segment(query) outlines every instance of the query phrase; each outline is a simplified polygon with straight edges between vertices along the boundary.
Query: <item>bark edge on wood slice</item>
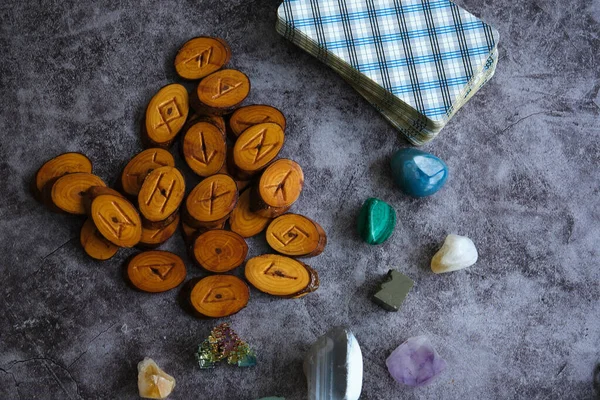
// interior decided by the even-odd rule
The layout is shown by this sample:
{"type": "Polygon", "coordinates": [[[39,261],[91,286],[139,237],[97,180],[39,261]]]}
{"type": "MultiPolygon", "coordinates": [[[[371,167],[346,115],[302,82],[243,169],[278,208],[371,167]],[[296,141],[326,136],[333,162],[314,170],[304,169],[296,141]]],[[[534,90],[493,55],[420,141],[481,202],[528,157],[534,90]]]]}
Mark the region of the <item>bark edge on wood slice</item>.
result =
{"type": "Polygon", "coordinates": [[[175,167],[175,160],[169,151],[161,148],[149,148],[139,153],[130,160],[125,167],[121,175],[121,187],[124,193],[130,196],[137,196],[141,188],[143,182],[146,176],[156,169],[165,166],[175,167]]]}
{"type": "Polygon", "coordinates": [[[248,95],[250,90],[250,82],[247,76],[240,71],[232,69],[224,69],[216,72],[202,79],[193,93],[190,98],[190,103],[197,113],[203,115],[222,115],[227,114],[234,110],[248,95]]]}
{"type": "Polygon", "coordinates": [[[222,39],[214,37],[196,37],[187,41],[179,50],[175,58],[174,64],[176,71],[180,77],[191,80],[200,79],[220,69],[229,62],[231,55],[231,51],[229,45],[222,39]]]}
{"type": "Polygon", "coordinates": [[[128,281],[139,290],[151,293],[156,293],[168,291],[180,285],[185,279],[187,272],[183,260],[178,256],[170,252],[157,250],[152,250],[139,253],[130,258],[127,263],[126,274],[128,281]]]}
{"type": "Polygon", "coordinates": [[[186,132],[183,138],[182,145],[182,153],[187,164],[193,172],[202,177],[206,177],[218,173],[222,168],[225,162],[227,146],[220,130],[214,124],[200,121],[191,126],[186,132]]]}
{"type": "Polygon", "coordinates": [[[83,198],[84,209],[85,209],[87,214],[89,214],[91,209],[92,200],[101,195],[108,194],[113,195],[124,198],[125,196],[116,190],[108,187],[100,186],[92,186],[84,193],[83,198]]]}
{"type": "Polygon", "coordinates": [[[112,258],[117,252],[119,248],[103,237],[98,231],[92,219],[88,218],[83,225],[80,232],[80,242],[86,254],[94,259],[103,261],[112,258]]]}
{"type": "Polygon", "coordinates": [[[246,190],[240,194],[238,201],[229,218],[230,229],[234,232],[245,238],[251,237],[256,235],[263,231],[271,221],[272,219],[255,213],[250,210],[250,190],[246,190]]]}
{"type": "Polygon", "coordinates": [[[146,109],[145,120],[142,127],[142,141],[145,147],[156,147],[169,148],[179,132],[185,123],[189,112],[189,102],[188,93],[185,87],[179,84],[171,84],[165,86],[158,91],[150,101],[146,109]]]}
{"type": "Polygon", "coordinates": [[[85,201],[85,195],[89,188],[93,186],[106,186],[103,180],[97,176],[90,173],[79,172],[65,175],[57,179],[53,184],[51,190],[51,197],[53,205],[63,212],[81,215],[86,214],[85,201]]]}
{"type": "Polygon", "coordinates": [[[49,182],[57,179],[67,174],[79,172],[92,173],[92,163],[87,156],[76,152],[63,153],[53,158],[46,161],[36,172],[32,180],[31,186],[31,190],[35,198],[39,201],[44,202],[42,195],[44,188],[49,182]]]}
{"type": "Polygon", "coordinates": [[[238,312],[246,306],[249,300],[250,293],[247,284],[237,277],[230,275],[214,275],[203,278],[194,285],[191,291],[189,300],[192,307],[197,313],[205,317],[218,318],[229,316],[238,312]]]}
{"type": "Polygon", "coordinates": [[[184,209],[183,218],[188,225],[195,228],[214,228],[221,225],[229,216],[237,202],[238,196],[238,192],[236,182],[230,176],[223,174],[215,174],[203,180],[191,191],[186,200],[184,209]]]}
{"type": "Polygon", "coordinates": [[[257,182],[252,187],[250,197],[251,204],[250,208],[254,212],[265,217],[274,218],[287,212],[298,198],[303,188],[304,182],[304,177],[302,169],[299,164],[294,161],[287,159],[278,159],[266,168],[257,182]]]}
{"type": "Polygon", "coordinates": [[[248,260],[245,267],[245,277],[255,288],[265,293],[280,297],[291,298],[299,298],[318,289],[319,284],[319,280],[317,272],[307,265],[297,260],[284,256],[272,254],[265,254],[248,260]]]}
{"type": "Polygon", "coordinates": [[[265,123],[274,123],[280,126],[285,132],[286,124],[286,120],[282,112],[273,106],[259,104],[242,106],[233,112],[229,120],[229,124],[231,135],[234,139],[240,136],[245,130],[254,125],[265,123]]]}
{"type": "Polygon", "coordinates": [[[143,183],[138,195],[138,204],[140,212],[146,221],[153,222],[165,221],[177,211],[185,195],[185,181],[182,175],[176,167],[165,166],[153,170],[146,178],[143,183]]]}
{"type": "Polygon", "coordinates": [[[247,129],[239,136],[234,145],[232,163],[233,169],[232,174],[237,178],[243,180],[247,179],[263,169],[273,160],[277,157],[285,141],[285,135],[283,129],[278,125],[274,123],[264,123],[255,125],[247,129]]]}
{"type": "Polygon", "coordinates": [[[145,228],[142,222],[142,235],[139,243],[138,244],[139,247],[150,249],[156,248],[164,244],[167,240],[171,238],[177,229],[180,220],[179,213],[175,212],[175,217],[172,222],[163,227],[157,228],[145,228]]]}
{"type": "Polygon", "coordinates": [[[141,219],[135,207],[129,201],[122,197],[109,194],[105,194],[96,197],[91,203],[90,212],[90,216],[101,235],[114,244],[120,247],[133,247],[140,241],[142,233],[142,228],[141,219]]]}
{"type": "Polygon", "coordinates": [[[245,240],[241,236],[234,232],[223,230],[210,230],[197,236],[193,243],[192,253],[197,263],[203,268],[208,271],[216,273],[222,273],[230,271],[241,265],[244,261],[248,252],[248,246],[245,240]]]}
{"type": "Polygon", "coordinates": [[[287,213],[276,218],[268,225],[266,233],[266,239],[271,248],[279,253],[289,256],[310,257],[316,256],[322,253],[327,243],[327,237],[325,232],[319,224],[312,220],[302,215],[291,213],[287,213]]]}

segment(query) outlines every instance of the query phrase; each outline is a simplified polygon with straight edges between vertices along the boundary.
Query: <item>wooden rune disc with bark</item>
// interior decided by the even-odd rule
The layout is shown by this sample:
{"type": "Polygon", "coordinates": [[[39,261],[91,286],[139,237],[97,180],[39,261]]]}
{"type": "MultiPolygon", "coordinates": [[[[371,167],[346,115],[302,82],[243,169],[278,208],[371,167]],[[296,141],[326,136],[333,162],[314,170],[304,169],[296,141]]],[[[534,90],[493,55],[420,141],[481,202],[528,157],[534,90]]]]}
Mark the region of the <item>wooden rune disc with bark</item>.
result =
{"type": "Polygon", "coordinates": [[[185,182],[183,177],[177,168],[166,166],[153,170],[146,178],[143,183],[138,195],[138,205],[141,213],[146,221],[154,222],[165,221],[177,211],[182,201],[185,194],[185,182]]]}
{"type": "Polygon", "coordinates": [[[85,192],[83,196],[83,200],[84,208],[87,214],[89,214],[91,209],[92,200],[101,195],[108,194],[113,195],[124,198],[124,195],[114,189],[108,187],[100,186],[92,186],[85,192]]]}
{"type": "Polygon", "coordinates": [[[284,143],[285,134],[282,128],[278,125],[274,123],[265,123],[252,126],[244,131],[237,139],[233,148],[233,164],[236,170],[231,172],[239,179],[247,179],[267,166],[273,160],[277,157],[284,143]]]}
{"type": "Polygon", "coordinates": [[[142,133],[142,140],[146,147],[157,147],[168,148],[171,144],[185,123],[189,110],[189,104],[188,93],[185,87],[179,84],[170,84],[162,88],[156,93],[147,106],[142,133]]]}
{"type": "Polygon", "coordinates": [[[230,117],[229,122],[230,131],[234,138],[239,137],[245,130],[254,125],[265,123],[274,123],[280,126],[285,132],[286,120],[283,114],[277,108],[266,105],[248,105],[237,109],[230,117]]]}
{"type": "Polygon", "coordinates": [[[192,93],[190,100],[192,106],[198,114],[205,115],[224,115],[234,110],[247,96],[250,90],[250,82],[247,76],[238,70],[230,69],[224,69],[216,72],[202,79],[198,85],[197,89],[192,93]]]}
{"type": "Polygon", "coordinates": [[[251,210],[260,215],[273,218],[285,213],[290,209],[292,205],[298,198],[302,190],[304,182],[304,176],[301,167],[294,161],[287,159],[279,159],[267,167],[256,184],[252,187],[251,198],[251,210]]]}
{"type": "Polygon", "coordinates": [[[269,225],[266,232],[266,239],[269,245],[277,252],[288,256],[297,256],[312,257],[321,254],[326,246],[327,240],[325,232],[319,224],[304,216],[297,214],[289,213],[280,216],[273,220],[269,225]]]}
{"type": "Polygon", "coordinates": [[[187,273],[183,260],[178,256],[170,252],[164,251],[154,250],[140,253],[134,256],[128,261],[126,271],[127,277],[131,284],[140,290],[152,293],[164,292],[173,289],[183,282],[187,273]]]}
{"type": "Polygon", "coordinates": [[[231,56],[231,52],[230,48],[226,42],[220,38],[206,37],[197,37],[190,40],[183,45],[178,52],[175,59],[175,68],[179,76],[185,79],[193,80],[202,78],[220,69],[229,62],[231,56]]]}
{"type": "Polygon", "coordinates": [[[266,254],[249,259],[245,267],[245,277],[255,288],[265,293],[277,296],[289,298],[298,298],[316,290],[319,285],[318,273],[306,264],[288,257],[272,254],[266,254]]]}
{"type": "Polygon", "coordinates": [[[190,294],[190,304],[196,312],[205,317],[218,318],[229,316],[238,312],[246,306],[249,300],[250,293],[247,284],[237,277],[230,275],[212,275],[202,279],[195,284],[190,294]]]}
{"type": "Polygon", "coordinates": [[[216,126],[221,132],[224,139],[226,139],[226,124],[224,118],[220,116],[212,115],[201,115],[194,113],[188,118],[185,126],[183,128],[183,132],[187,132],[191,126],[198,122],[205,122],[210,123],[216,126]]]}
{"type": "Polygon", "coordinates": [[[159,148],[150,148],[139,153],[131,159],[124,169],[121,176],[121,186],[123,191],[128,195],[133,196],[137,196],[147,175],[156,169],[165,166],[175,167],[175,162],[173,157],[169,151],[159,148]]]}
{"type": "Polygon", "coordinates": [[[65,175],[55,181],[51,189],[51,195],[52,203],[59,209],[65,212],[73,214],[86,214],[85,203],[85,195],[89,188],[93,186],[106,186],[102,179],[97,176],[90,173],[79,172],[65,175]]]}
{"type": "Polygon", "coordinates": [[[81,228],[80,237],[80,242],[85,252],[91,257],[97,260],[105,260],[109,259],[115,255],[119,248],[103,237],[98,231],[92,219],[87,219],[81,228]]]}
{"type": "Polygon", "coordinates": [[[251,237],[257,235],[265,229],[271,220],[271,218],[264,217],[251,211],[250,208],[250,190],[246,190],[240,195],[237,203],[229,218],[229,222],[231,230],[236,233],[245,238],[251,237]]]}
{"type": "Polygon", "coordinates": [[[38,200],[42,201],[42,193],[46,184],[54,181],[64,175],[77,172],[92,173],[92,163],[85,155],[78,153],[64,153],[47,161],[39,168],[34,177],[31,188],[34,195],[38,200]]]}
{"type": "Polygon", "coordinates": [[[191,191],[186,200],[184,214],[184,219],[187,224],[196,228],[206,228],[213,229],[218,226],[222,226],[222,223],[228,218],[236,203],[238,198],[238,191],[235,181],[230,176],[223,174],[216,174],[205,179],[201,182],[191,191]]]}
{"type": "Polygon", "coordinates": [[[137,244],[141,247],[146,248],[155,248],[163,244],[174,234],[177,229],[180,220],[179,213],[175,213],[175,218],[169,224],[164,227],[156,228],[145,228],[142,223],[142,235],[139,243],[137,244]]]}
{"type": "Polygon", "coordinates": [[[184,137],[182,147],[184,159],[190,168],[197,174],[202,177],[206,177],[217,173],[223,166],[225,162],[227,146],[221,131],[213,124],[206,122],[197,122],[188,129],[184,137]]]}
{"type": "Polygon", "coordinates": [[[123,197],[109,194],[105,194],[96,197],[92,202],[89,214],[101,235],[114,244],[120,247],[133,247],[140,241],[142,233],[142,226],[141,219],[135,207],[127,200],[123,197]]]}
{"type": "Polygon", "coordinates": [[[242,237],[234,232],[223,230],[210,230],[201,234],[194,240],[193,247],[193,254],[195,259],[199,265],[208,271],[216,273],[223,273],[235,269],[244,262],[248,252],[248,245],[242,237]]]}

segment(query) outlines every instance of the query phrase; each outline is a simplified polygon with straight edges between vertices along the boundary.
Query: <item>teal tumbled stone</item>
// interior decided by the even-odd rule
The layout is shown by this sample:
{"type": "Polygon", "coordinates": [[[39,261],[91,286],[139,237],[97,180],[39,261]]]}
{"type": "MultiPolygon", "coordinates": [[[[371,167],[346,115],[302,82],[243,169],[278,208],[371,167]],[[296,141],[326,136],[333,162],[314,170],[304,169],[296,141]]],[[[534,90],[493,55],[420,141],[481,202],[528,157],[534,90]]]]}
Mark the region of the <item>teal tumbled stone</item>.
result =
{"type": "Polygon", "coordinates": [[[396,214],[393,208],[385,202],[376,198],[368,198],[362,206],[358,219],[358,232],[362,239],[369,244],[376,245],[385,242],[393,233],[396,223],[396,214]]]}
{"type": "Polygon", "coordinates": [[[391,161],[391,167],[394,180],[398,187],[405,193],[414,197],[424,197],[432,195],[442,188],[446,181],[448,176],[448,167],[441,159],[429,153],[412,148],[403,148],[394,154],[391,161]]]}

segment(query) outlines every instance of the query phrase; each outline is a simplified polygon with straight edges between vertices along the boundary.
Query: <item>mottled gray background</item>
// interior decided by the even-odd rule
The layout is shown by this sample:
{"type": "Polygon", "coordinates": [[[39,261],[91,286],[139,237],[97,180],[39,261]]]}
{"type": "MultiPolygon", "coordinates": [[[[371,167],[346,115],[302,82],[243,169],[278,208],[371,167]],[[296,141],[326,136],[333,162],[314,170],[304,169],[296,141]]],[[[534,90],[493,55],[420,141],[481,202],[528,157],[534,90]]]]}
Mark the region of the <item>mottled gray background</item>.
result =
{"type": "MultiPolygon", "coordinates": [[[[452,171],[446,187],[432,198],[416,200],[405,197],[392,184],[388,162],[394,150],[409,145],[358,95],[332,71],[281,37],[274,30],[277,1],[31,1],[3,0],[0,5],[1,172],[0,213],[2,284],[0,303],[0,399],[136,399],[136,363],[148,355],[178,380],[172,399],[254,399],[272,394],[300,400],[306,396],[301,361],[310,344],[334,324],[351,326],[361,345],[365,361],[363,399],[586,399],[597,397],[592,378],[600,359],[600,177],[600,4],[599,0],[458,1],[501,32],[500,59],[495,77],[461,110],[435,141],[423,147],[444,159],[452,171]],[[103,264],[87,258],[77,242],[82,218],[53,214],[34,201],[26,188],[36,169],[47,159],[65,151],[83,151],[93,160],[95,173],[113,183],[125,162],[142,148],[137,134],[144,108],[157,88],[177,80],[172,64],[178,46],[197,34],[223,36],[234,50],[231,65],[248,73],[253,85],[248,102],[272,103],[288,116],[287,143],[282,154],[300,162],[306,174],[306,188],[293,210],[318,220],[330,236],[326,252],[309,262],[321,273],[321,289],[301,300],[280,300],[253,290],[248,308],[228,320],[258,352],[259,366],[246,370],[223,366],[213,371],[198,371],[192,353],[216,321],[199,321],[187,315],[176,303],[177,290],[155,295],[133,292],[120,277],[121,263],[136,250],[124,251],[103,264]],[[444,375],[427,388],[409,389],[396,384],[386,372],[385,359],[398,344],[414,335],[428,335],[449,365],[444,375]],[[371,247],[361,242],[354,231],[358,207],[370,195],[386,200],[396,208],[400,222],[393,237],[382,246],[371,247]],[[480,252],[480,261],[468,270],[439,276],[432,274],[427,263],[450,231],[472,237],[480,252]],[[387,313],[372,303],[370,296],[390,266],[414,278],[416,284],[399,313],[387,313]]],[[[179,233],[164,248],[186,257],[190,277],[203,275],[188,259],[179,233]]],[[[251,256],[267,251],[263,238],[251,239],[251,256]]],[[[190,187],[198,181],[188,171],[190,187]]]]}

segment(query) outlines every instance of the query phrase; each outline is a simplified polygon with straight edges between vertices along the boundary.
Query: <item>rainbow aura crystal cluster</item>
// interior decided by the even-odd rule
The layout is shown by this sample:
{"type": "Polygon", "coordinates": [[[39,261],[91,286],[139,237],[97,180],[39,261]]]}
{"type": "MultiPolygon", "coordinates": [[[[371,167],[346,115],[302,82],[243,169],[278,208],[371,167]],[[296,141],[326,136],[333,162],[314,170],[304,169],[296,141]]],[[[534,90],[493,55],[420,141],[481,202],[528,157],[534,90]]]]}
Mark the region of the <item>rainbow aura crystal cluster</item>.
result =
{"type": "Polygon", "coordinates": [[[201,369],[210,369],[215,367],[217,363],[226,359],[229,364],[241,367],[250,367],[256,365],[256,357],[254,352],[247,343],[240,339],[227,323],[223,323],[214,328],[208,338],[201,343],[195,355],[201,369]]]}

